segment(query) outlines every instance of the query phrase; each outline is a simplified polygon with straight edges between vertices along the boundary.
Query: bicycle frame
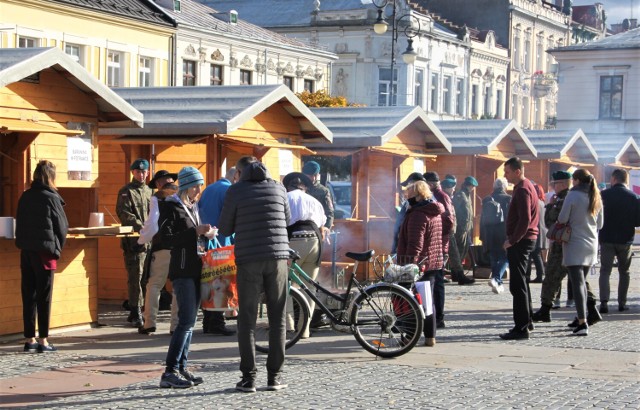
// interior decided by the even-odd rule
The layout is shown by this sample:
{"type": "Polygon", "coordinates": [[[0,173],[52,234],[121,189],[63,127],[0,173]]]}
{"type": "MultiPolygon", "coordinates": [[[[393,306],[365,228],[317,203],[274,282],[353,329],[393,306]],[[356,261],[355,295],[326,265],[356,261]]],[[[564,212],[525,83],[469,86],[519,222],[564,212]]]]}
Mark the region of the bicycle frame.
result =
{"type": "Polygon", "coordinates": [[[322,286],[318,281],[311,279],[305,271],[297,264],[295,260],[292,260],[289,269],[289,277],[290,281],[297,284],[303,292],[309,296],[316,304],[321,311],[326,314],[329,319],[334,323],[340,325],[349,325],[348,318],[342,318],[336,317],[333,313],[316,295],[306,284],[302,279],[303,279],[312,284],[315,289],[320,291],[330,297],[341,302],[341,311],[345,311],[349,300],[349,294],[354,284],[361,292],[363,289],[354,277],[353,272],[348,284],[345,296],[342,296],[334,293],[322,286]]]}

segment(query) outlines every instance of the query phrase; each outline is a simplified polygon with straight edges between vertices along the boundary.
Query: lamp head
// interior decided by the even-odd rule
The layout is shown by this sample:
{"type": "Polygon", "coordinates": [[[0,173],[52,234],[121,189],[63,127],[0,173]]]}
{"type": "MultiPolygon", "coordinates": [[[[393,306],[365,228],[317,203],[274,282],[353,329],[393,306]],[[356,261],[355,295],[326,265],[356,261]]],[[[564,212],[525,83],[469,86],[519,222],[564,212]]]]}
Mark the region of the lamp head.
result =
{"type": "Polygon", "coordinates": [[[402,54],[403,61],[407,64],[411,64],[415,63],[418,54],[417,53],[414,49],[412,45],[413,41],[410,37],[406,40],[408,41],[408,45],[406,50],[402,54]]]}
{"type": "Polygon", "coordinates": [[[373,26],[375,34],[385,34],[388,28],[388,24],[385,20],[382,15],[383,12],[381,8],[377,10],[378,16],[373,26]]]}

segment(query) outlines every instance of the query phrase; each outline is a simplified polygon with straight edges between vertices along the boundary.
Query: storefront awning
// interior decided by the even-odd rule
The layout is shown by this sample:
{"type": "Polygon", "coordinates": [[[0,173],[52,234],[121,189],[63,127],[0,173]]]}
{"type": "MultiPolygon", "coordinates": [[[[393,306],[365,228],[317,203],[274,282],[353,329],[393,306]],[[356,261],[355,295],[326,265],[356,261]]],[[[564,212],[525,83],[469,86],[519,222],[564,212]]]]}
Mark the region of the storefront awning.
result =
{"type": "Polygon", "coordinates": [[[269,149],[272,148],[278,148],[296,150],[300,150],[306,153],[312,155],[316,153],[305,146],[281,143],[277,141],[255,137],[245,137],[223,135],[225,136],[219,136],[220,141],[227,141],[232,142],[235,144],[240,144],[253,147],[260,147],[269,149]]]}
{"type": "Polygon", "coordinates": [[[48,133],[66,135],[81,135],[85,132],[81,130],[71,130],[60,127],[54,127],[43,123],[24,120],[12,119],[0,119],[0,134],[23,133],[48,133]]]}
{"type": "Polygon", "coordinates": [[[209,137],[206,135],[202,135],[198,136],[128,136],[110,139],[105,139],[101,136],[99,142],[102,144],[111,144],[134,145],[140,144],[155,145],[164,145],[177,146],[199,142],[209,137]]]}

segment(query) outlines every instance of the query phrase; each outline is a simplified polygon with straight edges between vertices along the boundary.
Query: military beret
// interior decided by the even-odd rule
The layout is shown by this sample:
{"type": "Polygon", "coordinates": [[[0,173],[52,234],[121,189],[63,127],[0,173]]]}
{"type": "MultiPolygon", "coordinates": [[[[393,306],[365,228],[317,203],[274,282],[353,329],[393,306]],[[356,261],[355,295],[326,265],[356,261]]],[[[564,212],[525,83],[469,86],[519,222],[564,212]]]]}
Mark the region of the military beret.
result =
{"type": "Polygon", "coordinates": [[[304,164],[304,165],[302,169],[302,172],[307,175],[315,175],[320,173],[320,165],[315,161],[309,161],[304,164]]]}
{"type": "Polygon", "coordinates": [[[444,188],[452,188],[456,186],[456,181],[448,178],[445,179],[441,181],[441,186],[444,188]]]}
{"type": "Polygon", "coordinates": [[[478,183],[476,179],[472,176],[467,176],[464,181],[464,183],[465,185],[477,187],[478,185],[478,183]]]}
{"type": "Polygon", "coordinates": [[[556,171],[552,173],[552,178],[551,180],[552,182],[564,180],[569,180],[572,178],[572,174],[570,172],[566,171],[556,171]]]}
{"type": "Polygon", "coordinates": [[[130,170],[137,170],[135,169],[142,170],[148,170],[149,168],[149,163],[146,159],[140,158],[139,158],[134,161],[133,162],[130,167],[130,170]]]}

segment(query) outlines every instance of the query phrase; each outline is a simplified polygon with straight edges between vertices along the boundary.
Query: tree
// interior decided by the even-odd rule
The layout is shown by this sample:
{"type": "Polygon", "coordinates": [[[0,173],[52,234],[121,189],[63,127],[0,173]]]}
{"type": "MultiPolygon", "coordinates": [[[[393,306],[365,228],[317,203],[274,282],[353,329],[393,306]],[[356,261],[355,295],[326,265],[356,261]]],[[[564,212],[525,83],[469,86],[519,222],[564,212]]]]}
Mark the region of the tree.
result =
{"type": "Polygon", "coordinates": [[[342,96],[338,96],[334,97],[327,94],[324,90],[320,90],[315,92],[310,92],[305,90],[305,91],[295,94],[306,106],[311,107],[348,107],[357,107],[363,105],[355,104],[351,104],[347,102],[346,98],[342,96]]]}

